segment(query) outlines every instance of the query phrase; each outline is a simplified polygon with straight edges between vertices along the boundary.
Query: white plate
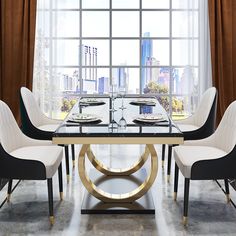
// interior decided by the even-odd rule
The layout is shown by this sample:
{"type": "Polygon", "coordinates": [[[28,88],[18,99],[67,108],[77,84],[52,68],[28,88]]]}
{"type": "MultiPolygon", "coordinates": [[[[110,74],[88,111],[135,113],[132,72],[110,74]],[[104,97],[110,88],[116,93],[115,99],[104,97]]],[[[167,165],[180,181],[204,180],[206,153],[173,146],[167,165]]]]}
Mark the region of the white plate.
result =
{"type": "Polygon", "coordinates": [[[149,122],[155,122],[166,121],[165,116],[164,118],[162,114],[142,114],[134,119],[138,120],[136,121],[149,122]]]}
{"type": "Polygon", "coordinates": [[[93,103],[99,103],[103,101],[95,99],[91,98],[92,99],[87,98],[89,99],[81,99],[80,102],[83,103],[90,103],[88,104],[93,103]]]}
{"type": "Polygon", "coordinates": [[[150,100],[143,100],[139,99],[141,100],[134,100],[129,103],[132,105],[151,105],[152,106],[156,104],[157,103],[153,100],[148,99],[150,100]]]}
{"type": "Polygon", "coordinates": [[[132,102],[137,103],[155,103],[155,101],[150,99],[140,99],[136,100],[132,101],[132,102]]]}
{"type": "Polygon", "coordinates": [[[97,116],[93,114],[79,113],[73,113],[71,117],[68,118],[71,118],[81,120],[88,120],[92,119],[97,118],[97,116]]]}
{"type": "Polygon", "coordinates": [[[73,113],[72,116],[71,115],[68,119],[68,121],[73,122],[93,122],[99,120],[100,120],[100,116],[99,118],[98,116],[93,114],[77,113],[73,113]]]}
{"type": "Polygon", "coordinates": [[[66,121],[73,122],[82,123],[86,123],[93,122],[100,120],[100,118],[98,117],[90,119],[79,119],[71,117],[66,121]]]}

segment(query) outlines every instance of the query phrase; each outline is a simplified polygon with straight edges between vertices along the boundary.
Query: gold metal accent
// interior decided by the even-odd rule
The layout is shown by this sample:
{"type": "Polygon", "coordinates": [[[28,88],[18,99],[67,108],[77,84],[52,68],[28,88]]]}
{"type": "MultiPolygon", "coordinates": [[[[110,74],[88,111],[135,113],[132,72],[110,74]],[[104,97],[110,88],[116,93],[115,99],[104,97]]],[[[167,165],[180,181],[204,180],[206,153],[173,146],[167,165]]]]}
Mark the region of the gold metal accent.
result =
{"type": "Polygon", "coordinates": [[[164,168],[164,160],[162,160],[162,168],[164,168]]]}
{"type": "Polygon", "coordinates": [[[63,192],[60,192],[60,199],[62,202],[63,198],[63,192]]]}
{"type": "Polygon", "coordinates": [[[89,193],[98,199],[104,202],[117,202],[122,203],[120,202],[130,203],[142,197],[150,188],[155,180],[157,174],[158,166],[157,154],[153,144],[148,144],[146,145],[145,152],[142,156],[143,156],[143,158],[151,154],[151,168],[149,176],[146,179],[139,187],[132,191],[127,193],[121,194],[114,194],[108,193],[98,188],[91,180],[87,174],[85,168],[85,156],[86,154],[91,156],[90,158],[95,156],[90,154],[90,144],[83,144],[79,154],[79,157],[78,166],[80,178],[83,184],[89,193]]]}
{"type": "Polygon", "coordinates": [[[54,216],[50,216],[49,218],[51,226],[52,225],[54,225],[55,221],[54,216]]]}
{"type": "Polygon", "coordinates": [[[178,200],[177,199],[177,192],[174,192],[174,201],[178,200]]]}
{"type": "Polygon", "coordinates": [[[231,200],[230,195],[230,194],[226,194],[227,203],[230,203],[230,198],[231,200]]]}
{"type": "Polygon", "coordinates": [[[167,182],[170,183],[170,175],[167,175],[167,182]]]}
{"type": "Polygon", "coordinates": [[[187,226],[188,221],[188,217],[183,216],[183,221],[182,221],[184,226],[187,226]]]}
{"type": "Polygon", "coordinates": [[[146,146],[145,151],[141,156],[140,159],[133,165],[129,168],[119,169],[110,168],[101,163],[94,155],[90,147],[90,145],[87,150],[87,156],[93,166],[98,170],[104,174],[108,176],[128,176],[134,173],[140,169],[145,163],[148,158],[149,154],[149,152],[146,146]]]}
{"type": "Polygon", "coordinates": [[[72,161],[73,168],[75,168],[75,160],[72,161]]]}
{"type": "Polygon", "coordinates": [[[67,175],[67,183],[71,182],[70,181],[70,175],[67,175]]]}
{"type": "Polygon", "coordinates": [[[11,194],[7,194],[7,202],[10,202],[11,194]]]}
{"type": "Polygon", "coordinates": [[[98,137],[100,138],[94,137],[53,137],[52,142],[55,144],[83,144],[183,144],[184,140],[183,137],[142,137],[144,138],[138,137],[98,137]]]}

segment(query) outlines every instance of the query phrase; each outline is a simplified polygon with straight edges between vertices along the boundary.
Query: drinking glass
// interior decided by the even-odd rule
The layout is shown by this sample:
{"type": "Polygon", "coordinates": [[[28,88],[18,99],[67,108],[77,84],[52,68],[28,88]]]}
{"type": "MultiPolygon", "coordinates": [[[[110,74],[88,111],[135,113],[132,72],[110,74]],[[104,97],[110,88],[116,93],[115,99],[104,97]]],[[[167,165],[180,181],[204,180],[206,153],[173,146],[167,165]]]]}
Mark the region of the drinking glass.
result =
{"type": "Polygon", "coordinates": [[[127,123],[124,117],[124,109],[126,109],[126,107],[124,105],[124,96],[126,92],[126,87],[124,86],[120,86],[119,89],[119,93],[121,97],[122,101],[121,107],[120,108],[122,111],[122,115],[119,121],[119,125],[120,129],[126,129],[127,123]]]}
{"type": "Polygon", "coordinates": [[[111,85],[109,92],[110,93],[111,103],[111,110],[110,108],[111,116],[111,120],[109,124],[108,128],[111,132],[115,129],[118,129],[118,125],[114,118],[114,112],[118,111],[115,108],[115,100],[117,96],[118,92],[117,91],[117,87],[114,83],[113,85],[111,85]]]}

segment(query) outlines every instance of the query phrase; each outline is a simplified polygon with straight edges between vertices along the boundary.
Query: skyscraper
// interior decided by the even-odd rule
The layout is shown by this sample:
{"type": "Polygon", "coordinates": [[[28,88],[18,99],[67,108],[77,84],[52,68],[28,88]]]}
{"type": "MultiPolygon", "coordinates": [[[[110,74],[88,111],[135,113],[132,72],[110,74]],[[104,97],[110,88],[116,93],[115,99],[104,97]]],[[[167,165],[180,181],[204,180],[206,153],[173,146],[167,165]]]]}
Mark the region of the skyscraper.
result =
{"type": "MultiPolygon", "coordinates": [[[[142,66],[146,66],[148,65],[147,62],[150,61],[153,56],[153,44],[152,39],[148,39],[149,36],[150,38],[150,32],[145,32],[143,36],[148,38],[142,40],[141,58],[141,60],[142,66]]],[[[141,91],[142,93],[144,88],[147,83],[147,70],[146,68],[142,68],[141,86],[141,91]]]]}
{"type": "MultiPolygon", "coordinates": [[[[85,66],[82,71],[82,90],[85,94],[88,90],[97,91],[97,68],[95,68],[97,65],[97,48],[92,46],[84,45],[82,43],[81,47],[82,55],[81,54],[82,62],[82,66],[85,66]],[[85,88],[88,84],[89,88],[85,88]],[[89,68],[85,67],[88,66],[89,68]],[[95,86],[94,87],[94,88],[91,87],[95,86]]],[[[79,55],[79,59],[80,61],[80,57],[79,55]]]]}
{"type": "Polygon", "coordinates": [[[99,78],[98,79],[98,93],[101,94],[108,93],[109,91],[109,82],[110,82],[108,77],[101,77],[99,78]]]}
{"type": "Polygon", "coordinates": [[[128,91],[129,75],[129,73],[128,68],[124,67],[120,67],[118,68],[114,68],[112,72],[113,82],[113,84],[115,84],[119,87],[117,88],[122,88],[126,90],[127,91],[128,91]]]}

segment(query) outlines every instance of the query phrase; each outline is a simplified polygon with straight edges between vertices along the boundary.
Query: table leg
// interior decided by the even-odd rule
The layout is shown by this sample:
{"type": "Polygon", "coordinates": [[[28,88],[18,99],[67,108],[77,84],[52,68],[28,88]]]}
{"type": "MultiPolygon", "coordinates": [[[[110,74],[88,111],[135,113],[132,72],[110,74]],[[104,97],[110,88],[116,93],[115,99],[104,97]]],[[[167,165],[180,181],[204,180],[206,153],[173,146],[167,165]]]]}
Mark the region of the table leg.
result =
{"type": "Polygon", "coordinates": [[[103,202],[124,203],[130,203],[142,197],[151,187],[154,182],[157,175],[158,165],[157,154],[153,144],[148,144],[146,145],[144,154],[141,157],[138,162],[144,164],[150,153],[151,157],[151,166],[150,173],[146,179],[139,187],[132,191],[128,193],[120,194],[116,194],[108,193],[98,188],[92,181],[89,177],[86,172],[85,165],[85,157],[86,153],[90,160],[98,170],[101,170],[111,174],[112,175],[120,175],[129,174],[134,172],[141,168],[136,164],[127,170],[115,171],[113,169],[109,169],[105,168],[101,163],[97,164],[98,162],[94,160],[95,156],[93,155],[89,144],[84,144],[81,149],[79,156],[78,167],[79,165],[79,174],[82,182],[85,187],[89,193],[95,197],[103,202]]]}

